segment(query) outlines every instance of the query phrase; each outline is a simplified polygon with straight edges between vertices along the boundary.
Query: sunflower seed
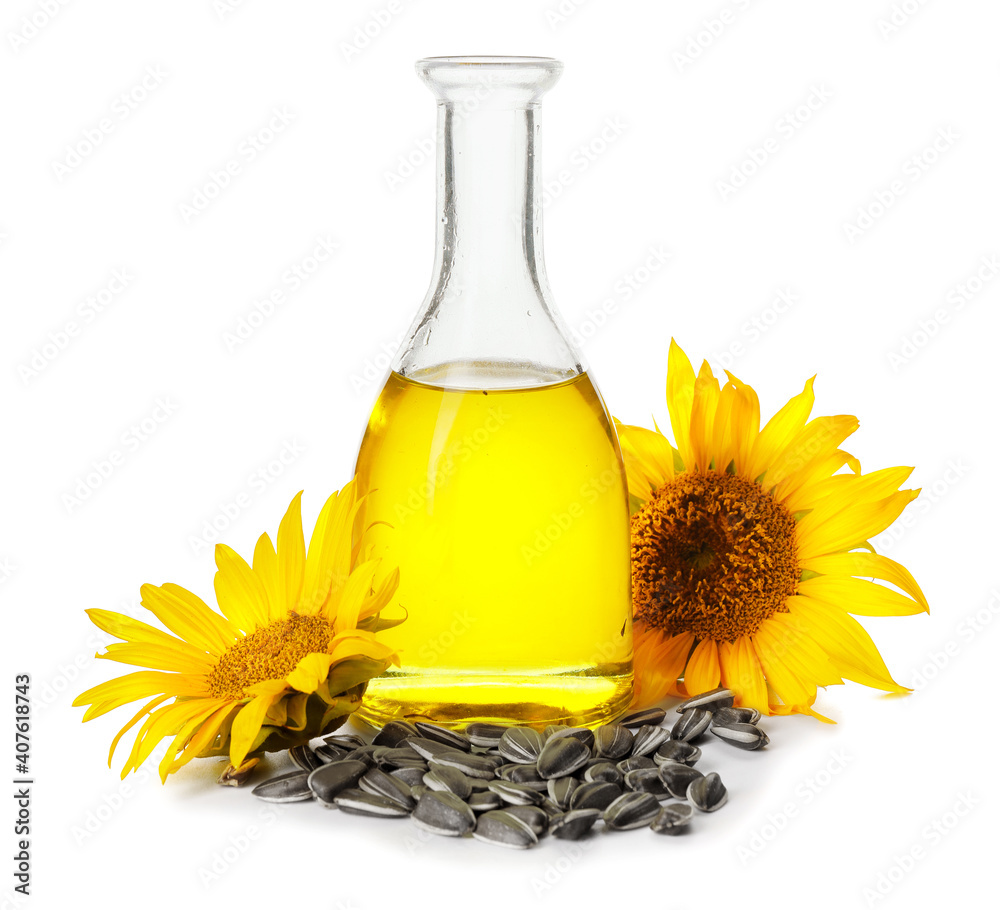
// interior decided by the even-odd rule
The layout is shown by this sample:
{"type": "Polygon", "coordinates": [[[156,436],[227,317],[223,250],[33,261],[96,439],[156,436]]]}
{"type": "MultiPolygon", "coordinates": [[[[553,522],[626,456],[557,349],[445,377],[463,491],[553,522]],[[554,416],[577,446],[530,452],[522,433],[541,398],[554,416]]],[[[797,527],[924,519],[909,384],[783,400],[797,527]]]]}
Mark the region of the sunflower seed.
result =
{"type": "Polygon", "coordinates": [[[649,793],[658,799],[667,797],[669,794],[656,769],[640,769],[628,773],[625,777],[625,786],[631,791],[649,793]]]}
{"type": "Polygon", "coordinates": [[[472,793],[471,781],[467,776],[457,769],[446,767],[438,767],[432,771],[428,771],[423,778],[423,782],[432,790],[449,792],[463,800],[468,800],[472,793]]]}
{"type": "Polygon", "coordinates": [[[604,781],[617,784],[621,784],[624,778],[623,774],[613,763],[606,761],[600,761],[589,766],[584,773],[583,778],[584,782],[604,781]]]}
{"type": "Polygon", "coordinates": [[[755,724],[759,721],[761,714],[757,709],[744,707],[724,707],[713,710],[712,726],[726,726],[738,723],[744,723],[755,724]]]}
{"type": "Polygon", "coordinates": [[[564,810],[568,808],[570,798],[575,790],[580,786],[580,782],[573,777],[551,778],[547,784],[547,791],[549,796],[552,801],[559,809],[564,810]]]}
{"type": "Polygon", "coordinates": [[[613,830],[630,830],[649,825],[658,814],[660,808],[657,799],[649,793],[629,792],[619,797],[606,808],[603,815],[604,825],[613,830]]]}
{"type": "Polygon", "coordinates": [[[313,753],[318,758],[321,763],[328,763],[338,761],[346,757],[349,751],[329,744],[323,744],[313,748],[313,753]]]}
{"type": "Polygon", "coordinates": [[[617,769],[624,775],[630,771],[645,768],[655,768],[656,765],[653,759],[648,756],[645,755],[641,756],[633,756],[621,761],[616,764],[617,769]]]}
{"type": "Polygon", "coordinates": [[[554,737],[546,743],[537,759],[537,772],[544,779],[562,777],[571,775],[588,763],[591,758],[591,748],[583,741],[567,733],[567,735],[554,737]]]}
{"type": "Polygon", "coordinates": [[[619,720],[617,723],[625,727],[639,727],[645,725],[657,726],[662,723],[666,716],[666,711],[660,708],[649,708],[631,713],[619,720]]]}
{"type": "Polygon", "coordinates": [[[345,760],[339,762],[326,764],[308,773],[308,786],[313,794],[322,802],[327,805],[332,805],[337,794],[345,790],[355,787],[363,775],[370,769],[363,761],[345,760]]]}
{"type": "Polygon", "coordinates": [[[634,757],[646,756],[656,751],[670,736],[669,732],[664,728],[650,725],[644,725],[635,732],[632,753],[634,757]]]}
{"type": "Polygon", "coordinates": [[[581,784],[570,797],[569,806],[571,810],[584,809],[597,809],[603,811],[623,794],[621,787],[613,783],[601,781],[581,784]]]}
{"type": "Polygon", "coordinates": [[[515,783],[537,783],[543,780],[536,765],[528,765],[512,764],[504,779],[508,780],[515,783]]]}
{"type": "Polygon", "coordinates": [[[568,840],[577,840],[587,835],[591,830],[597,819],[601,817],[601,811],[595,808],[590,809],[581,809],[569,811],[550,820],[549,833],[555,837],[568,840]]]}
{"type": "Polygon", "coordinates": [[[349,752],[353,750],[367,745],[364,739],[354,734],[333,734],[323,738],[323,743],[345,750],[349,752]]]}
{"type": "Polygon", "coordinates": [[[376,746],[386,746],[393,748],[399,745],[408,738],[419,735],[415,726],[405,721],[389,721],[375,736],[371,743],[376,746]]]}
{"type": "Polygon", "coordinates": [[[393,817],[404,817],[410,814],[410,810],[394,800],[358,789],[349,789],[341,792],[333,799],[339,809],[350,814],[388,818],[393,817]]]}
{"type": "Polygon", "coordinates": [[[510,762],[525,764],[534,764],[537,760],[544,744],[543,736],[531,728],[521,727],[513,727],[504,732],[498,747],[500,754],[510,762]]]}
{"type": "Polygon", "coordinates": [[[684,712],[674,724],[670,731],[670,738],[683,742],[689,742],[695,739],[707,730],[711,721],[712,715],[710,711],[696,707],[684,712]]]}
{"type": "Polygon", "coordinates": [[[595,735],[593,731],[587,728],[557,725],[546,728],[546,740],[564,738],[568,737],[578,740],[588,747],[588,750],[593,747],[595,740],[595,735]]]}
{"type": "Polygon", "coordinates": [[[433,758],[429,762],[430,768],[445,767],[455,768],[469,777],[491,781],[495,775],[495,765],[488,757],[454,751],[443,753],[433,758]]]}
{"type": "Polygon", "coordinates": [[[468,805],[477,813],[499,809],[503,805],[503,801],[498,794],[488,790],[486,791],[473,793],[467,801],[468,805]]]}
{"type": "Polygon", "coordinates": [[[443,755],[454,754],[461,755],[465,753],[437,741],[421,737],[409,737],[404,741],[405,747],[417,755],[427,760],[443,755]]]}
{"type": "Polygon", "coordinates": [[[659,777],[669,794],[677,799],[685,799],[690,783],[703,777],[703,773],[681,762],[667,761],[659,766],[658,773],[659,777]]]}
{"type": "Polygon", "coordinates": [[[421,782],[411,787],[411,796],[418,801],[426,792],[431,792],[429,788],[421,782]]]}
{"type": "Polygon", "coordinates": [[[712,772],[704,777],[694,780],[689,784],[686,796],[689,802],[701,811],[706,812],[715,811],[727,802],[728,793],[719,776],[716,772],[712,772]]]}
{"type": "Polygon", "coordinates": [[[719,738],[739,748],[746,750],[754,750],[762,748],[770,742],[765,732],[753,724],[745,723],[736,723],[731,725],[713,727],[711,732],[719,738]]]}
{"type": "Polygon", "coordinates": [[[422,784],[427,771],[422,767],[406,767],[393,770],[389,772],[392,776],[397,778],[412,788],[417,785],[422,784]]]}
{"type": "Polygon", "coordinates": [[[696,708],[706,708],[712,711],[721,707],[732,707],[734,700],[734,693],[728,688],[721,687],[693,696],[684,701],[676,707],[676,712],[681,714],[696,708]]]}
{"type": "Polygon", "coordinates": [[[684,803],[669,803],[661,808],[659,813],[650,824],[651,829],[657,833],[672,835],[677,835],[685,831],[693,816],[693,809],[691,805],[684,803]]]}
{"type": "Polygon", "coordinates": [[[542,800],[542,793],[527,784],[520,784],[502,780],[496,780],[489,783],[489,790],[497,794],[507,803],[514,805],[538,805],[542,800]]]}
{"type": "Polygon", "coordinates": [[[480,816],[472,835],[475,839],[500,846],[518,849],[524,849],[538,844],[538,836],[524,821],[503,810],[487,811],[480,816]]]}
{"type": "Polygon", "coordinates": [[[356,748],[343,757],[343,761],[361,761],[365,763],[367,767],[373,767],[375,764],[374,752],[377,747],[367,745],[356,748]]]}
{"type": "Polygon", "coordinates": [[[452,747],[461,751],[469,752],[472,747],[472,743],[467,737],[442,727],[424,722],[416,722],[415,726],[420,736],[452,747]]]}
{"type": "Polygon", "coordinates": [[[324,763],[316,756],[311,748],[306,744],[302,744],[293,747],[288,750],[289,756],[294,764],[301,770],[310,771],[314,770],[324,763]]]}
{"type": "Polygon", "coordinates": [[[392,748],[383,747],[382,751],[376,751],[373,755],[379,767],[390,770],[396,768],[426,765],[426,759],[407,746],[392,748]]]}
{"type": "Polygon", "coordinates": [[[598,757],[613,760],[619,760],[629,755],[633,745],[634,737],[631,731],[624,726],[618,724],[601,726],[595,732],[594,754],[598,757]]]}
{"type": "Polygon", "coordinates": [[[497,746],[508,727],[489,723],[477,722],[468,725],[465,730],[465,734],[472,744],[480,747],[493,748],[497,746]]]}
{"type": "Polygon", "coordinates": [[[549,821],[548,816],[544,809],[537,806],[509,805],[504,811],[517,818],[528,825],[538,838],[542,837],[547,832],[549,821]]]}
{"type": "Polygon", "coordinates": [[[293,772],[275,777],[258,785],[252,790],[252,794],[265,801],[275,803],[285,803],[311,800],[314,795],[308,784],[308,778],[311,772],[303,770],[293,772]]]}
{"type": "Polygon", "coordinates": [[[693,744],[676,740],[668,740],[653,755],[654,762],[659,765],[669,761],[676,761],[691,765],[695,764],[702,754],[701,749],[693,744]]]}
{"type": "MultiPolygon", "coordinates": [[[[555,817],[563,814],[566,810],[554,802],[549,797],[544,797],[539,807],[545,811],[550,820],[555,817]]],[[[560,780],[569,780],[566,778],[561,778],[560,780]]]]}
{"type": "Polygon", "coordinates": [[[366,792],[393,800],[411,810],[416,806],[416,799],[412,796],[410,788],[405,782],[377,768],[368,771],[358,782],[358,787],[366,792]]]}
{"type": "Polygon", "coordinates": [[[476,824],[476,817],[469,805],[449,792],[429,791],[420,798],[412,815],[414,822],[420,827],[430,832],[446,836],[461,836],[472,830],[476,824]]]}

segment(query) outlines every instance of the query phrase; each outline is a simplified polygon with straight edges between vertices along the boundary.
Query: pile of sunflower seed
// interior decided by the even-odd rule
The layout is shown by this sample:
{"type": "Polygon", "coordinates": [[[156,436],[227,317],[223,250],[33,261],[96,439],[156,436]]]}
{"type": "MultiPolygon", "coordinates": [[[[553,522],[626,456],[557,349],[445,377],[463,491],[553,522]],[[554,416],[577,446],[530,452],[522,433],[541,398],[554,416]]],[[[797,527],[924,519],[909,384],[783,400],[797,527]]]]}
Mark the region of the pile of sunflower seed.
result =
{"type": "Polygon", "coordinates": [[[410,816],[419,827],[435,834],[458,837],[468,835],[491,844],[514,848],[534,847],[546,833],[572,841],[588,835],[600,818],[605,829],[615,831],[649,827],[656,833],[676,835],[686,830],[695,812],[713,812],[726,803],[728,793],[717,772],[705,774],[693,767],[703,753],[694,742],[708,733],[740,749],[755,750],[768,744],[768,737],[757,725],[759,711],[733,707],[733,692],[720,688],[688,699],[677,707],[678,717],[670,729],[662,726],[667,714],[661,708],[639,711],[595,730],[556,725],[539,732],[531,727],[472,723],[461,734],[426,722],[391,721],[368,743],[355,735],[330,735],[316,748],[304,744],[288,751],[299,770],[270,779],[252,790],[259,799],[279,803],[313,800],[349,814],[389,818],[410,816]]]}

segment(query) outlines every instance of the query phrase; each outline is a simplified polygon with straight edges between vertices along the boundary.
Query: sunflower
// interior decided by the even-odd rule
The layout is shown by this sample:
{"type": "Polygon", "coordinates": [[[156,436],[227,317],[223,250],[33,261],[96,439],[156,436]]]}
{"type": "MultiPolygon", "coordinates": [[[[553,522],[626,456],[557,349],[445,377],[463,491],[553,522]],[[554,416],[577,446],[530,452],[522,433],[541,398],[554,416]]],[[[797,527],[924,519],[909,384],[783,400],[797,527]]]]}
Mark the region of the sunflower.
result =
{"type": "Polygon", "coordinates": [[[279,526],[276,549],[266,533],[257,540],[252,567],[229,547],[217,544],[215,590],[221,614],[209,608],[198,596],[175,584],[141,586],[142,605],[175,636],[130,616],[95,608],[86,612],[98,627],[119,639],[96,657],[149,668],[98,684],[75,698],[74,706],[89,705],[82,720],[87,721],[127,703],[153,696],[119,731],[110,747],[109,766],[120,738],[144,717],[121,777],[138,768],[162,739],[173,737],[159,766],[161,781],[195,757],[229,756],[231,764],[221,780],[239,784],[263,752],[285,749],[334,730],[359,706],[367,681],[399,661],[394,651],[376,639],[374,631],[396,623],[378,618],[398,587],[398,570],[379,577],[379,560],[363,559],[357,500],[353,481],[329,498],[320,513],[306,553],[301,520],[301,492],[292,501],[279,526]]]}
{"type": "Polygon", "coordinates": [[[828,721],[812,709],[818,688],[850,680],[895,694],[911,691],[895,682],[865,628],[849,614],[868,616],[910,615],[929,610],[925,597],[910,573],[901,564],[876,553],[868,541],[891,524],[920,490],[900,489],[913,468],[895,467],[862,475],[858,460],[839,447],[859,426],[855,416],[809,417],[814,402],[813,379],[760,429],[759,401],[753,389],[728,373],[722,385],[705,361],[697,376],[684,352],[672,341],[669,355],[666,396],[675,445],[658,431],[618,424],[632,511],[632,579],[635,626],[635,705],[648,706],[668,695],[686,696],[724,685],[736,693],[737,703],[770,714],[804,713],[828,721]]]}

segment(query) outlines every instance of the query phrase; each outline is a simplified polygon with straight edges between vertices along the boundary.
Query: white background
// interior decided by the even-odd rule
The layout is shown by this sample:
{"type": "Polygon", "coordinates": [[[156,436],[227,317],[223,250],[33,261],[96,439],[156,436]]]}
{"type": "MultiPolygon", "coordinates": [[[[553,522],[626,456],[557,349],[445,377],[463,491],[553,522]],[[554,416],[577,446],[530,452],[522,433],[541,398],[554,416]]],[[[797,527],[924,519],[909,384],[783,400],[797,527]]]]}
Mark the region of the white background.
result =
{"type": "MultiPolygon", "coordinates": [[[[995,366],[999,278],[965,284],[999,251],[998,7],[988,0],[839,2],[567,2],[483,1],[269,2],[67,3],[47,23],[41,0],[7,0],[0,15],[0,250],[3,431],[0,548],[4,673],[31,672],[34,692],[33,908],[99,900],[102,907],[385,906],[927,907],[992,905],[997,793],[992,695],[998,620],[995,366]],[[862,428],[848,444],[867,470],[907,463],[924,492],[880,548],[912,568],[931,602],[931,615],[865,621],[897,679],[919,691],[895,701],[851,684],[822,692],[817,707],[840,722],[771,718],[767,752],[746,754],[710,742],[702,765],[719,769],[731,787],[730,804],[679,840],[641,831],[511,853],[469,841],[418,839],[410,822],[367,821],[300,804],[275,813],[243,791],[215,787],[216,762],[195,763],[162,788],[151,767],[122,786],[104,756],[128,708],[82,726],[73,695],[123,669],[92,657],[107,639],[86,620],[84,608],[136,611],[140,583],[173,581],[212,597],[211,523],[243,554],[302,488],[308,528],[326,495],[346,480],[388,357],[423,296],[433,256],[434,166],[424,152],[434,124],[434,101],[412,70],[421,55],[547,54],[565,61],[565,76],[544,101],[543,167],[551,198],[545,212],[547,262],[555,297],[616,416],[630,423],[666,419],[663,391],[669,338],[755,385],[768,415],[818,372],[816,414],[856,413],[862,428]],[[225,340],[296,264],[304,267],[321,238],[338,249],[239,345],[225,340]],[[232,158],[241,169],[202,212],[183,214],[232,158]],[[240,144],[266,127],[278,108],[289,122],[251,162],[240,144]],[[379,12],[386,25],[355,54],[344,50],[379,12]],[[91,302],[118,271],[129,281],[99,312],[91,302]],[[112,128],[89,154],[70,154],[105,118],[112,128]],[[656,249],[670,252],[657,272],[638,271],[656,249]],[[115,453],[107,478],[91,473],[115,453]],[[734,169],[754,172],[734,189],[734,169]]],[[[10,897],[12,860],[3,860],[0,889],[10,897]]],[[[5,822],[2,856],[12,857],[15,837],[5,822]]]]}

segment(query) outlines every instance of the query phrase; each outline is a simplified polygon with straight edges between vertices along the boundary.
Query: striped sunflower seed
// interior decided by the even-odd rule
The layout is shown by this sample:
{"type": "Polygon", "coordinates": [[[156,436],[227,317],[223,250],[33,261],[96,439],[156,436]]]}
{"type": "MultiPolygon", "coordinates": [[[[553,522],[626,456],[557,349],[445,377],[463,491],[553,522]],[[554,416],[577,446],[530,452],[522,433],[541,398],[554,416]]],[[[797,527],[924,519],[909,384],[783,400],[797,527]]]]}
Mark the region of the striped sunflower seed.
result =
{"type": "Polygon", "coordinates": [[[686,799],[689,785],[694,781],[700,779],[704,776],[700,771],[680,762],[669,761],[660,765],[658,771],[659,778],[670,795],[677,799],[686,799]]]}
{"type": "Polygon", "coordinates": [[[734,693],[728,688],[720,687],[691,697],[679,704],[676,708],[677,713],[682,714],[694,708],[705,708],[713,711],[718,708],[732,706],[734,701],[734,693]]]}
{"type": "Polygon", "coordinates": [[[639,727],[645,725],[657,726],[661,724],[666,716],[666,711],[660,708],[650,708],[630,713],[617,722],[624,727],[639,727]]]}
{"type": "Polygon", "coordinates": [[[547,790],[549,797],[552,801],[559,809],[564,810],[568,809],[570,799],[575,790],[580,786],[580,782],[574,777],[552,778],[547,782],[547,790]]]}
{"type": "Polygon", "coordinates": [[[694,765],[702,755],[701,749],[693,744],[676,740],[668,740],[653,754],[653,760],[658,765],[671,761],[681,762],[690,765],[694,765]]]}
{"type": "Polygon", "coordinates": [[[546,811],[538,806],[510,805],[504,810],[528,825],[539,838],[545,835],[548,828],[549,820],[546,811]]]}
{"type": "Polygon", "coordinates": [[[393,776],[404,782],[407,786],[412,787],[423,783],[424,776],[427,772],[423,766],[417,767],[407,767],[395,769],[389,772],[393,776]]]}
{"type": "Polygon", "coordinates": [[[493,724],[476,722],[468,725],[464,733],[474,745],[487,748],[494,748],[498,746],[503,735],[509,727],[493,724]]]}
{"type": "Polygon", "coordinates": [[[358,789],[348,789],[339,793],[334,799],[336,806],[341,810],[350,814],[385,818],[404,817],[410,814],[410,810],[394,800],[358,789]]]}
{"type": "Polygon", "coordinates": [[[726,726],[738,723],[745,723],[756,724],[760,719],[761,715],[760,711],[754,708],[742,707],[724,707],[713,710],[712,726],[726,726]]]}
{"type": "Polygon", "coordinates": [[[441,767],[449,767],[459,770],[468,777],[490,781],[494,778],[496,765],[489,757],[455,751],[451,751],[432,758],[429,762],[429,768],[434,769],[441,767]]]}
{"type": "MultiPolygon", "coordinates": [[[[407,748],[420,757],[426,760],[449,754],[466,754],[461,751],[437,741],[418,736],[405,739],[403,748],[407,748]]],[[[410,758],[415,757],[411,754],[410,758]]]]}
{"type": "Polygon", "coordinates": [[[505,731],[498,746],[500,754],[510,762],[525,764],[534,764],[537,760],[544,745],[544,739],[536,730],[525,727],[512,727],[505,731]]]}
{"type": "Polygon", "coordinates": [[[504,810],[487,811],[479,817],[472,835],[475,839],[496,845],[517,849],[525,849],[538,844],[538,836],[526,822],[504,810]]]}
{"type": "Polygon", "coordinates": [[[474,792],[467,801],[468,805],[477,813],[499,809],[504,805],[500,795],[488,790],[480,792],[474,792]]]}
{"type": "Polygon", "coordinates": [[[427,772],[423,777],[423,783],[432,790],[449,792],[463,800],[468,800],[472,793],[472,787],[470,779],[463,773],[455,768],[443,767],[439,767],[427,772]]]}
{"type": "Polygon", "coordinates": [[[520,784],[502,780],[494,780],[489,785],[489,790],[499,795],[506,803],[514,805],[537,805],[543,800],[543,793],[526,784],[520,784]]]}
{"type": "Polygon", "coordinates": [[[413,821],[420,827],[429,832],[445,836],[462,836],[473,829],[477,822],[475,814],[469,805],[449,792],[429,791],[421,796],[412,814],[413,821]]]}
{"type": "Polygon", "coordinates": [[[598,757],[614,761],[622,759],[630,754],[633,746],[634,737],[631,731],[623,725],[616,724],[600,726],[595,732],[594,754],[598,757]]]}
{"type": "Polygon", "coordinates": [[[641,769],[632,771],[625,775],[624,781],[626,788],[632,791],[648,793],[659,799],[670,795],[664,783],[660,777],[657,769],[641,769]]]}
{"type": "Polygon", "coordinates": [[[686,831],[693,816],[693,807],[686,803],[669,803],[661,808],[659,814],[655,817],[650,826],[653,831],[660,834],[677,835],[686,831]]]}
{"type": "Polygon", "coordinates": [[[252,794],[265,801],[275,803],[286,803],[304,801],[312,799],[314,795],[308,784],[308,778],[311,772],[302,770],[297,771],[275,777],[254,787],[252,794]]]}
{"type": "Polygon", "coordinates": [[[617,763],[616,766],[623,775],[630,771],[645,768],[655,768],[656,764],[652,758],[643,754],[642,756],[632,756],[617,763]]]}
{"type": "Polygon", "coordinates": [[[660,809],[658,799],[649,793],[629,792],[619,797],[605,809],[603,816],[605,826],[613,830],[630,830],[642,827],[648,826],[658,814],[660,809]]]}
{"type": "Polygon", "coordinates": [[[583,778],[585,782],[604,781],[621,785],[624,779],[623,773],[618,769],[616,765],[608,761],[599,761],[587,767],[584,773],[583,778]]]}
{"type": "Polygon", "coordinates": [[[682,713],[671,729],[669,735],[671,739],[683,742],[688,742],[692,741],[704,733],[708,728],[711,722],[712,716],[711,712],[706,709],[696,707],[682,713]]]}
{"type": "Polygon", "coordinates": [[[323,765],[308,774],[308,786],[313,794],[323,803],[328,806],[333,804],[336,796],[343,791],[355,787],[362,776],[368,772],[370,768],[362,761],[344,760],[339,762],[323,765]]]}
{"type": "Polygon", "coordinates": [[[420,736],[443,744],[464,752],[469,752],[472,747],[471,741],[465,736],[437,725],[418,721],[414,725],[420,736]]]}
{"type": "Polygon", "coordinates": [[[770,742],[765,732],[755,725],[747,723],[735,723],[730,725],[712,727],[712,734],[739,748],[746,750],[754,750],[762,748],[770,742]]]}
{"type": "Polygon", "coordinates": [[[593,747],[595,740],[595,735],[593,731],[587,728],[566,726],[557,725],[546,728],[545,735],[546,740],[562,738],[567,737],[576,739],[585,744],[589,749],[593,747]]]}
{"type": "Polygon", "coordinates": [[[633,757],[646,756],[654,752],[669,738],[670,734],[667,730],[661,727],[649,725],[644,725],[635,732],[632,753],[633,757]]]}
{"type": "Polygon", "coordinates": [[[552,818],[549,825],[549,833],[555,837],[567,840],[577,840],[587,835],[591,831],[596,820],[601,817],[602,812],[595,808],[590,809],[579,809],[570,811],[552,818]]]}
{"type": "Polygon", "coordinates": [[[418,735],[416,727],[412,724],[404,721],[390,721],[373,737],[372,744],[376,746],[386,746],[393,748],[399,745],[408,738],[418,735]]]}
{"type": "Polygon", "coordinates": [[[701,811],[706,812],[715,811],[725,804],[728,797],[728,793],[719,776],[715,771],[703,777],[692,781],[689,786],[686,794],[689,802],[701,811]]]}
{"type": "Polygon", "coordinates": [[[376,767],[367,771],[358,782],[358,787],[365,792],[391,799],[411,810],[416,806],[416,799],[412,796],[410,788],[405,782],[376,767]]]}
{"type": "Polygon", "coordinates": [[[571,810],[584,809],[597,809],[603,811],[622,794],[622,788],[616,784],[608,782],[599,781],[591,783],[585,783],[579,786],[570,797],[569,806],[571,810]]]}
{"type": "Polygon", "coordinates": [[[563,736],[555,737],[546,742],[537,760],[537,773],[544,779],[563,777],[571,775],[588,763],[591,758],[591,749],[585,742],[568,734],[563,736]]]}

